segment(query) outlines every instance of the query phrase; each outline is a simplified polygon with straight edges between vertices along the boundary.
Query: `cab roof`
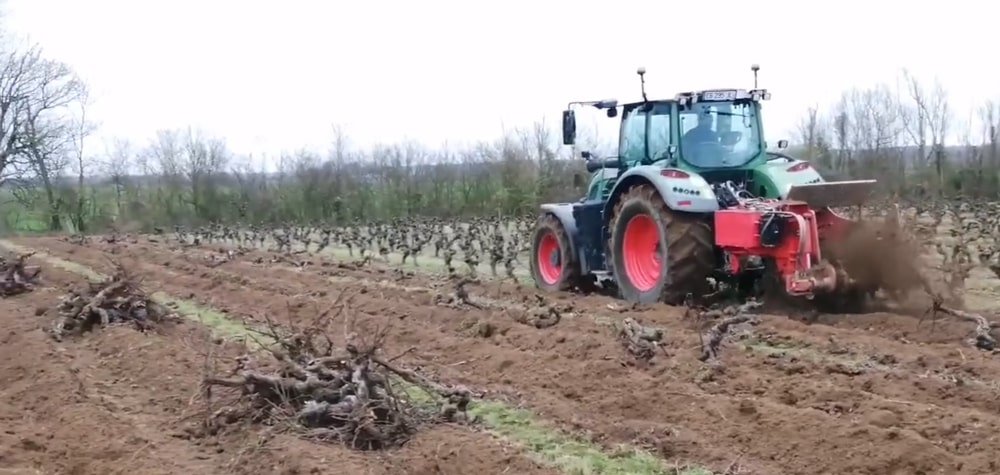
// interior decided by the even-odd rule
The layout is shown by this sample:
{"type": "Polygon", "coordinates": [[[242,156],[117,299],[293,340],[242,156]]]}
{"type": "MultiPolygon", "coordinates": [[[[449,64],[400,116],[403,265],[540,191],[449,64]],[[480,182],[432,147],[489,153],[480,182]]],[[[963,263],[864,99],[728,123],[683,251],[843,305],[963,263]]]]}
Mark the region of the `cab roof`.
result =
{"type": "MultiPolygon", "coordinates": [[[[651,103],[667,103],[674,102],[684,105],[689,105],[702,102],[715,102],[741,100],[751,100],[757,102],[770,99],[771,95],[766,89],[707,89],[709,90],[691,91],[677,93],[673,99],[660,99],[647,101],[651,103]]],[[[627,104],[624,106],[633,107],[645,103],[640,101],[627,104]]]]}

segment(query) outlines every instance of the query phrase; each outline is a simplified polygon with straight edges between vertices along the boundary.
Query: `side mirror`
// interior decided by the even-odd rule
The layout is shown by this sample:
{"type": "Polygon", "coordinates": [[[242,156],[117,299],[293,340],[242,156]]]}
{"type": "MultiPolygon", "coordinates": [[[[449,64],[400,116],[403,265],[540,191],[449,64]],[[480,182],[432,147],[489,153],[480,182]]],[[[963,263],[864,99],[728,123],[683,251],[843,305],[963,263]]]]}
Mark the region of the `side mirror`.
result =
{"type": "Polygon", "coordinates": [[[562,117],[562,127],[563,145],[573,145],[575,141],[576,128],[575,115],[573,110],[564,110],[562,117]]]}
{"type": "Polygon", "coordinates": [[[778,149],[785,149],[787,148],[789,144],[788,140],[779,140],[777,144],[778,149]]]}
{"type": "Polygon", "coordinates": [[[617,108],[611,108],[606,111],[607,117],[612,118],[617,117],[618,113],[618,112],[617,108]]]}

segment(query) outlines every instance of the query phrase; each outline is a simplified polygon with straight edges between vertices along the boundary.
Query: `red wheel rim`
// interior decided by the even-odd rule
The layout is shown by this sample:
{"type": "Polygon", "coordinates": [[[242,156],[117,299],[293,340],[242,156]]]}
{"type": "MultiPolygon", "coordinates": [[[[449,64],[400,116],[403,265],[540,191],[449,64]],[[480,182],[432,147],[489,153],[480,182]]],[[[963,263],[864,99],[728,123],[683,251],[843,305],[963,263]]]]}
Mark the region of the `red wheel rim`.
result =
{"type": "Polygon", "coordinates": [[[641,292],[649,291],[655,287],[660,278],[662,267],[659,245],[659,232],[655,222],[649,215],[639,214],[630,219],[625,228],[622,246],[622,256],[627,277],[634,287],[641,292]]]}
{"type": "Polygon", "coordinates": [[[560,248],[558,240],[553,233],[547,232],[541,239],[538,246],[537,256],[538,267],[541,278],[547,284],[552,285],[558,282],[562,273],[562,268],[560,248]]]}

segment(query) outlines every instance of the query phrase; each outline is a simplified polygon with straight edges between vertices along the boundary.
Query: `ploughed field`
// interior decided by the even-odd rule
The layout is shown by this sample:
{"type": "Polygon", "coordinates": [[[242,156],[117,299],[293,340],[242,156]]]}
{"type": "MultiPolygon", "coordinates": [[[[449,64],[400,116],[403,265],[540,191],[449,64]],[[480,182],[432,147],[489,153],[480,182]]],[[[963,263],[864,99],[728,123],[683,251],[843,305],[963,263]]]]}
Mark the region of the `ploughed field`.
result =
{"type": "Polygon", "coordinates": [[[903,208],[901,224],[927,248],[926,269],[950,288],[949,306],[967,313],[934,313],[919,295],[898,304],[894,311],[844,315],[806,313],[775,315],[743,305],[713,309],[630,305],[602,295],[540,294],[524,282],[528,221],[468,226],[436,221],[341,229],[164,229],[160,234],[19,238],[0,241],[14,255],[37,251],[0,280],[26,282],[0,300],[0,473],[907,473],[1000,473],[1000,355],[989,345],[999,282],[993,272],[993,218],[982,209],[955,206],[930,209],[903,208]],[[452,238],[434,249],[437,231],[452,238]]]}

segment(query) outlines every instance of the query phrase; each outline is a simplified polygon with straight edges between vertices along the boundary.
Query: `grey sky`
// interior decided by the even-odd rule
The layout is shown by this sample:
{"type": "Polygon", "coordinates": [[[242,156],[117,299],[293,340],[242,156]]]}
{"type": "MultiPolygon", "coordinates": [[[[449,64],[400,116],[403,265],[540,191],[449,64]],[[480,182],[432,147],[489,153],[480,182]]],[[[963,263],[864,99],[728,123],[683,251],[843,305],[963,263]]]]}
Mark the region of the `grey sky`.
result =
{"type": "Polygon", "coordinates": [[[93,88],[92,116],[102,123],[101,136],[125,136],[141,143],[159,128],[198,126],[226,138],[233,151],[273,154],[302,147],[327,148],[332,124],[341,123],[357,146],[411,138],[432,146],[496,138],[505,126],[527,125],[544,117],[554,128],[564,103],[577,99],[638,99],[637,65],[646,66],[648,90],[653,97],[671,96],[679,90],[753,85],[748,65],[760,62],[762,84],[774,93],[765,110],[765,132],[771,141],[787,136],[807,105],[832,103],[845,88],[893,80],[904,65],[929,82],[936,76],[948,87],[959,121],[978,100],[1000,97],[994,25],[1000,6],[984,0],[920,1],[730,1],[708,2],[648,1],[414,1],[94,0],[7,0],[7,21],[11,30],[41,44],[49,55],[72,65],[93,88]]]}

